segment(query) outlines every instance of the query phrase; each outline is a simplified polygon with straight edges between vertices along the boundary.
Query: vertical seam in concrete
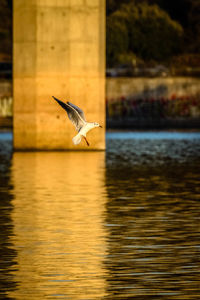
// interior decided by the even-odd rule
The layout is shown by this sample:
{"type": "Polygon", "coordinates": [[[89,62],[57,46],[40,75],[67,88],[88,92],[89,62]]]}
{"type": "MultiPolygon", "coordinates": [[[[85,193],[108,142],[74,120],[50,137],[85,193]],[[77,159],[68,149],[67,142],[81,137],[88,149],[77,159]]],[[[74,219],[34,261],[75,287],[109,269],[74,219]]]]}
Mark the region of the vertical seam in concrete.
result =
{"type": "Polygon", "coordinates": [[[102,101],[103,102],[99,101],[99,103],[103,103],[104,116],[104,120],[103,120],[105,128],[106,126],[106,121],[105,104],[105,49],[106,45],[105,40],[105,36],[106,30],[105,25],[106,27],[105,18],[105,1],[107,0],[99,0],[99,7],[100,5],[99,14],[99,53],[100,53],[99,57],[103,58],[101,59],[99,59],[99,79],[102,83],[99,86],[99,96],[104,98],[102,101]],[[103,89],[102,87],[103,85],[103,89]]]}
{"type": "MultiPolygon", "coordinates": [[[[35,6],[34,23],[35,21],[35,40],[36,42],[34,47],[35,57],[35,74],[34,81],[35,95],[34,93],[35,101],[34,100],[35,107],[35,112],[37,111],[37,75],[36,77],[37,73],[37,11],[38,13],[37,8],[37,6],[35,6]]],[[[35,129],[36,127],[35,134],[35,144],[37,148],[37,139],[38,133],[37,126],[38,128],[37,121],[37,115],[36,112],[34,118],[35,125],[35,129]]]]}

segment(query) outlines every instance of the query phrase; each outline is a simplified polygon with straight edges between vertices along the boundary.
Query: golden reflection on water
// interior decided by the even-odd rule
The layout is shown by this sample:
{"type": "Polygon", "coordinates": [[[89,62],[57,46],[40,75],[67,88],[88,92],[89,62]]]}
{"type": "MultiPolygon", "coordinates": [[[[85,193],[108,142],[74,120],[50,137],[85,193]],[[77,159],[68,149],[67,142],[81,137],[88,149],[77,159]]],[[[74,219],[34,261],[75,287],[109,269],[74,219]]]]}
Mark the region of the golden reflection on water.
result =
{"type": "Polygon", "coordinates": [[[105,272],[103,266],[103,260],[106,254],[106,232],[103,226],[103,222],[106,198],[104,156],[104,152],[45,152],[23,153],[19,152],[13,154],[12,180],[14,196],[12,218],[14,230],[11,240],[13,247],[17,249],[16,268],[14,272],[14,279],[17,283],[17,289],[8,294],[16,299],[29,299],[41,299],[45,298],[52,299],[58,298],[83,299],[93,299],[104,296],[106,289],[105,272]]]}

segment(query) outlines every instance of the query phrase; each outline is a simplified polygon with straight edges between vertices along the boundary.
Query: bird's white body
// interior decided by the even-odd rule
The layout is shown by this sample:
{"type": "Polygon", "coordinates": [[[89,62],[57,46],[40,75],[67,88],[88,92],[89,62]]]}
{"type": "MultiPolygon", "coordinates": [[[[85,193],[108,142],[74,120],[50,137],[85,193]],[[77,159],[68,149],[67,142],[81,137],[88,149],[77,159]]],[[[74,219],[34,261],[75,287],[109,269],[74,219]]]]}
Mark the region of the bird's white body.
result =
{"type": "Polygon", "coordinates": [[[79,132],[72,140],[75,145],[79,144],[81,141],[82,137],[86,137],[86,134],[92,129],[96,127],[99,127],[99,123],[97,126],[97,123],[85,122],[84,126],[81,128],[79,132]]]}

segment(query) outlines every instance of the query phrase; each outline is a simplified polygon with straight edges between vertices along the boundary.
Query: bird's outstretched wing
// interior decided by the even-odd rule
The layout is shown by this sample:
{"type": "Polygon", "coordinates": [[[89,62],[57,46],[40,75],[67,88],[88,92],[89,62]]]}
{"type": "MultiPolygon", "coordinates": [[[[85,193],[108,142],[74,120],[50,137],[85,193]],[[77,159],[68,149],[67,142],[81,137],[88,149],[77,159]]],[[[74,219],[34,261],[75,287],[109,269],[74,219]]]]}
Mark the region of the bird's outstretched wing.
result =
{"type": "Polygon", "coordinates": [[[76,110],[84,121],[86,121],[84,113],[82,109],[81,109],[77,106],[69,102],[66,103],[68,104],[76,110]]]}
{"type": "Polygon", "coordinates": [[[74,105],[69,102],[65,103],[61,101],[53,96],[52,96],[58,103],[67,113],[69,118],[73,124],[76,128],[77,131],[81,131],[80,130],[85,124],[85,120],[83,111],[81,109],[74,105]]]}

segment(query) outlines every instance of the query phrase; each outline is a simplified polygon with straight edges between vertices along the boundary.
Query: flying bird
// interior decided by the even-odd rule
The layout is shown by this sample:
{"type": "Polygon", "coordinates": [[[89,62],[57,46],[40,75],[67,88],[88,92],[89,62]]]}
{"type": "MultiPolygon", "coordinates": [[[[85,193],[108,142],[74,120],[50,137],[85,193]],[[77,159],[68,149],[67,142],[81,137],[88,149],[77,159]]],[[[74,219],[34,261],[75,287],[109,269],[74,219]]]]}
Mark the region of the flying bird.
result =
{"type": "Polygon", "coordinates": [[[65,103],[53,96],[52,96],[54,100],[56,100],[61,107],[66,111],[70,120],[75,127],[78,132],[78,133],[72,140],[75,145],[79,144],[81,141],[82,137],[84,138],[88,146],[89,146],[89,143],[86,137],[87,132],[96,127],[101,127],[102,129],[102,126],[95,122],[87,122],[85,118],[84,113],[80,108],[73,104],[69,102],[67,102],[65,103]]]}

